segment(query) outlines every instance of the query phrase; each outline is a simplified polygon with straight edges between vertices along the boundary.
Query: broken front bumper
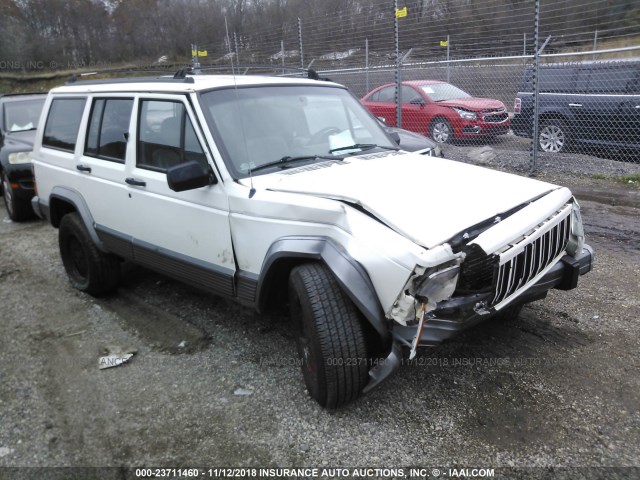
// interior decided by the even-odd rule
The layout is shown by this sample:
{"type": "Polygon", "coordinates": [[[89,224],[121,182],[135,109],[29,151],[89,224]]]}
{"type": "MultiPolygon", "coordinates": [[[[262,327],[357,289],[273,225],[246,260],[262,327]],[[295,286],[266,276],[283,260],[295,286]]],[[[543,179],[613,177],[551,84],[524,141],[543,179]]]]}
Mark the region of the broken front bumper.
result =
{"type": "MultiPolygon", "coordinates": [[[[493,296],[493,292],[459,297],[455,297],[449,300],[439,303],[437,308],[431,312],[433,318],[426,319],[419,343],[420,346],[434,346],[462,331],[483,321],[498,313],[495,309],[483,310],[476,307],[493,296]]],[[[563,257],[536,283],[530,287],[517,298],[516,303],[526,303],[544,298],[550,289],[570,290],[576,287],[580,276],[590,271],[593,264],[593,249],[586,244],[581,254],[574,258],[568,255],[563,257]]],[[[393,340],[403,346],[410,347],[417,331],[418,325],[404,326],[397,324],[392,327],[393,340]]]]}
{"type": "MultiPolygon", "coordinates": [[[[493,292],[489,293],[458,297],[439,303],[438,308],[430,312],[436,317],[425,320],[419,346],[434,346],[464,330],[490,318],[499,311],[478,309],[477,305],[493,296],[493,292]]],[[[550,289],[570,290],[577,286],[578,278],[592,269],[594,257],[592,248],[585,244],[582,253],[575,258],[568,255],[564,256],[536,283],[530,287],[517,298],[517,303],[525,303],[544,298],[550,289]]],[[[383,359],[369,371],[369,382],[363,392],[368,393],[391,375],[402,363],[402,347],[411,348],[413,340],[417,332],[418,325],[404,326],[396,323],[391,331],[393,339],[392,347],[387,357],[383,359]]]]}

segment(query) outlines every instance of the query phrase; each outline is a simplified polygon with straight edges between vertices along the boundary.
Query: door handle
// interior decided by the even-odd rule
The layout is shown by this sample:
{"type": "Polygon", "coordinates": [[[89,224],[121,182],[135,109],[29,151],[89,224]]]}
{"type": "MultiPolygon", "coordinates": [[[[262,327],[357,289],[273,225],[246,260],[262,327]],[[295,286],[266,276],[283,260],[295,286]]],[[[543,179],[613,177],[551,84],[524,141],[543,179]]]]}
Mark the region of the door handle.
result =
{"type": "Polygon", "coordinates": [[[130,185],[136,186],[140,186],[142,187],[146,186],[146,182],[129,177],[125,179],[125,182],[130,185]]]}
{"type": "Polygon", "coordinates": [[[579,103],[569,103],[569,106],[572,107],[582,107],[583,105],[579,103]]]}
{"type": "Polygon", "coordinates": [[[79,165],[76,165],[77,170],[81,171],[82,172],[91,173],[91,167],[86,166],[81,164],[77,164],[79,165]]]}

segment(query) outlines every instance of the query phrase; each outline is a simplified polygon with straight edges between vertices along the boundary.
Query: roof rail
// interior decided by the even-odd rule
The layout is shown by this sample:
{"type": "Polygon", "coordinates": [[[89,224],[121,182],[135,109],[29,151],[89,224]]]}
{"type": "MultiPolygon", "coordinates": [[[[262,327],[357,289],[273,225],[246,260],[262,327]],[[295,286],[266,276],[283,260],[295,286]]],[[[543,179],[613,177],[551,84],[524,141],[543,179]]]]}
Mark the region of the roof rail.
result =
{"type": "Polygon", "coordinates": [[[315,80],[331,81],[330,79],[322,77],[314,70],[310,68],[286,66],[269,64],[239,64],[213,65],[199,66],[196,70],[190,67],[182,68],[175,73],[174,78],[183,78],[187,75],[196,75],[201,72],[208,71],[228,71],[245,70],[240,75],[246,75],[251,69],[256,70],[267,70],[272,71],[274,76],[288,76],[296,74],[306,74],[307,78],[315,80]],[[284,73],[285,70],[293,73],[284,73]],[[283,73],[275,73],[279,71],[283,73]]]}
{"type": "Polygon", "coordinates": [[[177,81],[187,83],[193,83],[193,79],[185,76],[182,77],[170,76],[170,71],[167,67],[151,68],[146,67],[144,68],[118,69],[111,69],[99,71],[87,72],[76,74],[72,74],[65,84],[72,85],[81,80],[83,84],[97,84],[118,83],[133,82],[137,83],[146,82],[168,82],[172,83],[177,81]],[[98,75],[129,74],[137,73],[141,74],[153,72],[162,72],[168,76],[128,77],[130,78],[111,78],[91,80],[84,80],[85,77],[90,77],[98,75]]]}

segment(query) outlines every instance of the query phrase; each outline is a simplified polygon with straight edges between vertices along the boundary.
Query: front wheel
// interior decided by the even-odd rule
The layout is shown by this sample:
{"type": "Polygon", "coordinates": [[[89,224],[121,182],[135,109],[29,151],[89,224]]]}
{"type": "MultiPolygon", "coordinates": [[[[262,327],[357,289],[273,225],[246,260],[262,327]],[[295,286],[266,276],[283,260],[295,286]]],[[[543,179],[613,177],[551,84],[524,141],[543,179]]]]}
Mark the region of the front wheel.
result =
{"type": "Polygon", "coordinates": [[[563,121],[559,119],[547,119],[542,122],[540,128],[538,138],[540,149],[545,152],[558,153],[566,149],[568,141],[567,129],[563,121]]]}
{"type": "Polygon", "coordinates": [[[59,247],[62,260],[69,279],[72,286],[81,291],[96,296],[110,292],[116,288],[119,280],[120,270],[120,264],[118,258],[113,255],[106,254],[99,250],[91,237],[78,213],[70,213],[63,217],[59,226],[59,247]]]}
{"type": "Polygon", "coordinates": [[[296,331],[297,346],[305,383],[310,394],[322,407],[333,409],[357,399],[368,381],[368,357],[365,339],[360,313],[344,292],[326,266],[318,263],[307,263],[294,268],[290,274],[289,283],[290,312],[296,331]]]}
{"type": "Polygon", "coordinates": [[[432,139],[439,143],[447,143],[453,139],[453,130],[450,123],[446,119],[438,117],[434,120],[431,126],[430,131],[430,135],[432,139]]]}
{"type": "Polygon", "coordinates": [[[11,220],[17,222],[25,220],[33,216],[34,215],[33,210],[28,200],[16,198],[5,173],[2,173],[2,192],[7,212],[11,220]]]}

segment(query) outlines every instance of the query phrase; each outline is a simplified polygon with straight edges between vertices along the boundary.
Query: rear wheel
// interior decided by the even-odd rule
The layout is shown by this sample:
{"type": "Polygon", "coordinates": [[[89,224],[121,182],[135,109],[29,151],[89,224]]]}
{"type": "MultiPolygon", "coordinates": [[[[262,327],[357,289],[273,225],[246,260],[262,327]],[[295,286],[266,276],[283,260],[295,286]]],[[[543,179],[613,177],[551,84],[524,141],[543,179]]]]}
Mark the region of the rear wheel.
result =
{"type": "Polygon", "coordinates": [[[432,139],[439,143],[447,143],[453,139],[453,130],[449,121],[442,117],[438,117],[432,122],[430,130],[430,135],[432,139]]]}
{"type": "Polygon", "coordinates": [[[76,289],[97,296],[114,290],[118,284],[120,272],[120,263],[117,257],[100,251],[91,238],[79,214],[75,213],[66,214],[62,219],[59,226],[59,245],[61,257],[70,282],[76,289]]]}
{"type": "Polygon", "coordinates": [[[540,126],[538,137],[539,145],[541,150],[552,153],[558,153],[566,149],[568,142],[567,128],[562,120],[553,118],[549,119],[545,119],[540,126]]]}
{"type": "Polygon", "coordinates": [[[292,269],[289,280],[290,314],[296,329],[296,340],[305,383],[310,394],[322,407],[333,409],[357,399],[368,381],[368,355],[360,313],[344,292],[326,266],[318,263],[307,263],[292,269]]]}
{"type": "Polygon", "coordinates": [[[33,216],[34,213],[29,200],[27,200],[16,198],[5,173],[2,173],[2,192],[4,199],[6,209],[11,220],[16,222],[25,220],[33,216]]]}

